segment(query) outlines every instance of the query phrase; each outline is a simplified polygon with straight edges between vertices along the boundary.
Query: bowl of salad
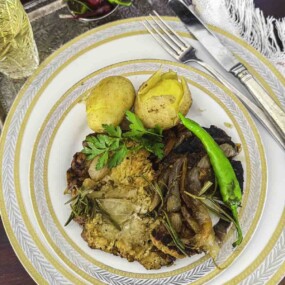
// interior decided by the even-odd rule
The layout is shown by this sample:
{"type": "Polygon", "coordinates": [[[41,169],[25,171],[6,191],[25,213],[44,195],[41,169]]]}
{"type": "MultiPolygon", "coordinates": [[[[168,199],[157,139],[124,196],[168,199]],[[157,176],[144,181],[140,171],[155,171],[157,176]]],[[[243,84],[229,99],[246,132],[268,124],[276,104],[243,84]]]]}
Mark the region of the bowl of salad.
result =
{"type": "Polygon", "coordinates": [[[132,6],[132,0],[66,0],[67,7],[69,10],[73,18],[79,20],[83,22],[90,22],[100,20],[110,15],[116,11],[119,6],[132,6]]]}

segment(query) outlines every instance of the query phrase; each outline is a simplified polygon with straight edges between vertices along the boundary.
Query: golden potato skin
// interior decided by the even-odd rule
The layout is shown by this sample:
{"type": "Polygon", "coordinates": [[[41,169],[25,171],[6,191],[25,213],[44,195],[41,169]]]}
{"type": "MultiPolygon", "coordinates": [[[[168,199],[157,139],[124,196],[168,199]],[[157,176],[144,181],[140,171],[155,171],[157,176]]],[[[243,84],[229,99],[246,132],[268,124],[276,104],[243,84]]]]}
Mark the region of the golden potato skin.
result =
{"type": "Polygon", "coordinates": [[[187,83],[184,77],[182,77],[180,78],[184,94],[180,103],[179,110],[183,115],[186,115],[188,112],[192,104],[192,97],[187,83]]]}
{"type": "Polygon", "coordinates": [[[112,124],[115,126],[119,125],[123,119],[125,112],[133,106],[135,98],[135,90],[130,80],[124,77],[120,76],[110,76],[100,81],[91,91],[89,95],[86,100],[86,105],[87,121],[88,125],[93,131],[98,132],[103,132],[104,130],[102,126],[104,124],[112,124]]]}
{"type": "Polygon", "coordinates": [[[159,70],[150,77],[139,89],[135,102],[135,112],[147,128],[152,128],[158,125],[163,129],[167,129],[173,127],[179,122],[178,111],[185,115],[186,115],[192,103],[191,93],[185,80],[183,77],[179,78],[175,72],[171,71],[164,73],[160,70],[159,70]]]}

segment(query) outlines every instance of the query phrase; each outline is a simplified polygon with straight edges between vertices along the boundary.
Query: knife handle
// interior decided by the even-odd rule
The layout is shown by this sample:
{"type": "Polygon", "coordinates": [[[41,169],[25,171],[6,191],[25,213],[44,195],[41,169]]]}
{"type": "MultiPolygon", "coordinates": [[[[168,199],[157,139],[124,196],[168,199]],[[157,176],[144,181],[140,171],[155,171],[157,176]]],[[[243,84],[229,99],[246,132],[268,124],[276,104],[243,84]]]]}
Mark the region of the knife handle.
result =
{"type": "Polygon", "coordinates": [[[259,104],[261,108],[262,108],[269,119],[274,125],[282,137],[285,138],[285,113],[275,102],[267,93],[265,90],[242,64],[240,64],[230,71],[246,86],[246,87],[251,94],[259,104]]]}
{"type": "Polygon", "coordinates": [[[265,114],[262,109],[261,109],[256,105],[247,97],[242,93],[233,85],[220,73],[210,65],[200,60],[196,59],[190,59],[186,61],[183,63],[194,62],[198,64],[206,70],[219,81],[230,90],[234,93],[259,121],[279,144],[285,151],[285,138],[282,136],[280,134],[277,130],[274,124],[268,118],[265,114]]]}

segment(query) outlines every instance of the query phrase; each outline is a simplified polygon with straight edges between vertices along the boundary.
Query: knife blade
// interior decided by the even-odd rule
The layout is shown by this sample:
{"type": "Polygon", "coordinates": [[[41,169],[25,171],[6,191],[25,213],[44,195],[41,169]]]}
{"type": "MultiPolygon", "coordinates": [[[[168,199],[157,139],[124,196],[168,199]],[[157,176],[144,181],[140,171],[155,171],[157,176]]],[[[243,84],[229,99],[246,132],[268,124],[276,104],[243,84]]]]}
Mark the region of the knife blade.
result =
{"type": "Polygon", "coordinates": [[[185,25],[189,32],[195,36],[196,38],[225,70],[233,74],[248,90],[258,103],[281,136],[285,142],[285,113],[267,93],[263,87],[259,84],[242,63],[240,63],[237,59],[219,40],[206,26],[198,16],[194,12],[192,7],[188,6],[181,0],[169,0],[168,4],[185,25]]]}
{"type": "Polygon", "coordinates": [[[229,71],[234,67],[239,64],[239,62],[226,47],[221,44],[221,43],[216,37],[201,21],[195,13],[190,9],[192,8],[187,6],[183,2],[176,0],[169,0],[169,5],[176,14],[180,19],[186,26],[186,27],[197,39],[206,49],[210,48],[210,53],[222,67],[229,71]]]}

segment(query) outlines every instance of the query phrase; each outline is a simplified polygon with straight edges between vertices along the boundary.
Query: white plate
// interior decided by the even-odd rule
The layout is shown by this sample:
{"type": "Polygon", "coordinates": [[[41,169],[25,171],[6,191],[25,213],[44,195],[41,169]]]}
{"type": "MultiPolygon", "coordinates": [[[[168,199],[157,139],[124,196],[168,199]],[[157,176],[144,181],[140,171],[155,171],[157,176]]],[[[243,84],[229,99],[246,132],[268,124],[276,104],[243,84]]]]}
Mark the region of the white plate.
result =
{"type": "MultiPolygon", "coordinates": [[[[212,124],[224,129],[226,123],[232,124],[232,128],[227,129],[227,133],[237,142],[241,142],[243,150],[237,158],[242,161],[245,172],[245,191],[241,219],[242,226],[245,237],[243,244],[233,253],[232,245],[236,236],[231,236],[224,245],[216,262],[229,265],[246,245],[257,225],[263,206],[266,187],[266,172],[263,152],[255,129],[247,113],[241,110],[240,106],[231,94],[221,89],[214,83],[209,80],[210,77],[196,70],[170,62],[145,60],[147,61],[132,61],[116,64],[98,71],[84,79],[73,87],[56,102],[55,107],[48,115],[40,130],[33,148],[33,154],[30,169],[32,183],[31,188],[31,197],[35,201],[34,207],[41,229],[55,251],[60,251],[63,255],[61,260],[72,262],[71,269],[81,270],[82,276],[87,273],[95,279],[87,279],[92,282],[99,279],[110,284],[115,277],[122,276],[120,281],[129,284],[136,278],[154,279],[165,277],[156,284],[171,284],[174,279],[181,284],[188,283],[211,273],[215,275],[219,273],[212,261],[202,255],[176,261],[174,266],[148,271],[136,262],[130,264],[124,259],[96,250],[90,249],[80,236],[82,229],[77,223],[64,228],[63,225],[70,213],[70,208],[62,205],[67,199],[59,189],[66,189],[66,170],[70,167],[70,163],[74,153],[80,150],[82,141],[91,132],[86,123],[85,105],[76,103],[103,78],[112,75],[120,75],[128,77],[137,89],[154,71],[160,68],[164,70],[171,69],[187,79],[193,95],[193,105],[190,110],[189,115],[203,125],[208,127],[212,124]],[[104,277],[99,274],[104,269],[104,277]]],[[[38,105],[33,117],[39,116],[44,110],[44,105],[38,105]]],[[[137,280],[137,285],[145,282],[137,280]]]]}
{"type": "MultiPolygon", "coordinates": [[[[89,282],[96,283],[93,279],[104,280],[108,284],[121,284],[130,278],[130,274],[121,274],[122,269],[119,262],[112,263],[113,270],[100,271],[89,259],[95,257],[84,246],[81,240],[74,240],[81,250],[86,250],[85,256],[73,249],[68,253],[69,242],[61,244],[60,234],[52,232],[55,223],[47,218],[53,212],[61,220],[67,212],[59,212],[61,201],[57,204],[53,201],[54,212],[42,207],[46,200],[45,196],[30,196],[30,185],[44,181],[43,170],[45,156],[35,160],[32,159],[38,149],[44,150],[50,143],[51,155],[48,161],[54,161],[57,153],[61,171],[61,165],[66,169],[67,163],[74,151],[78,149],[81,138],[87,131],[83,126],[82,108],[75,106],[66,117],[62,117],[62,113],[56,109],[60,106],[56,103],[76,82],[100,68],[112,63],[137,58],[169,58],[152,40],[149,36],[141,32],[141,24],[134,19],[105,26],[89,32],[74,40],[49,58],[28,82],[17,98],[8,119],[3,134],[1,146],[1,174],[2,184],[1,211],[6,230],[13,246],[23,264],[36,281],[41,284],[45,279],[50,283],[69,284],[71,279],[76,284],[89,282]],[[48,124],[53,114],[56,118],[54,123],[63,118],[62,126],[66,131],[71,126],[68,120],[78,116],[82,119],[71,127],[78,128],[81,121],[82,132],[76,133],[80,138],[75,146],[66,148],[66,153],[62,152],[58,153],[49,136],[46,141],[37,133],[48,124]],[[32,166],[37,162],[38,180],[33,181],[34,174],[32,166]],[[37,215],[37,210],[42,211],[41,216],[37,215]],[[117,274],[118,278],[113,275],[110,281],[110,274],[117,274]]],[[[261,218],[261,207],[256,213],[252,210],[252,215],[262,221],[257,231],[246,248],[231,266],[221,272],[217,272],[208,261],[205,262],[206,270],[202,272],[200,276],[194,276],[190,281],[188,272],[170,277],[172,268],[163,274],[167,281],[177,278],[189,278],[176,284],[184,284],[191,281],[203,283],[210,281],[217,284],[231,280],[232,284],[244,280],[245,284],[254,280],[264,280],[264,274],[268,281],[271,277],[280,278],[282,274],[281,267],[284,256],[284,237],[279,235],[283,229],[284,215],[284,194],[280,191],[280,185],[284,184],[281,168],[276,162],[278,158],[284,163],[284,154],[271,138],[261,129],[265,147],[270,145],[268,198],[263,216],[261,218]],[[271,261],[274,257],[273,266],[268,265],[267,258],[271,261]]],[[[218,30],[224,43],[243,59],[272,95],[283,103],[284,86],[279,74],[262,58],[244,43],[218,30]]],[[[142,278],[139,284],[160,284],[155,281],[142,276],[141,268],[132,265],[126,272],[138,273],[137,277],[142,278]]],[[[261,158],[255,166],[254,171],[260,171],[263,166],[262,151],[252,146],[256,145],[253,139],[249,144],[252,149],[249,156],[257,152],[261,158]]],[[[50,175],[57,175],[59,182],[52,187],[62,187],[62,172],[53,172],[49,170],[47,180],[51,182],[50,175]]],[[[179,31],[183,31],[183,27],[172,19],[168,22],[179,31]]],[[[213,119],[220,127],[223,119],[217,115],[213,119]]],[[[61,142],[62,129],[54,137],[55,141],[61,142]]],[[[234,125],[243,129],[247,125],[242,122],[234,125]]],[[[177,264],[176,270],[184,269],[185,264],[177,264]]],[[[234,138],[241,139],[241,134],[232,132],[234,138]]],[[[52,189],[60,195],[63,189],[52,189]]],[[[52,134],[55,125],[49,129],[48,135],[52,134]]],[[[251,234],[254,230],[254,226],[247,229],[251,234]]],[[[141,79],[136,78],[134,83],[138,84],[141,79]]],[[[203,82],[203,86],[209,89],[209,85],[203,82]]],[[[257,198],[263,202],[264,195],[257,198]]],[[[108,256],[106,258],[102,263],[108,263],[108,256]]],[[[217,93],[222,91],[217,85],[217,93]]],[[[200,121],[207,124],[211,121],[200,121]]],[[[112,72],[117,68],[111,67],[112,72]]],[[[137,68],[142,68],[140,63],[137,68]]],[[[116,71],[120,74],[120,68],[116,71]]],[[[262,179],[254,182],[262,182],[262,179]]],[[[230,260],[229,255],[225,259],[230,260]]],[[[66,230],[77,230],[72,228],[66,230]]]]}

